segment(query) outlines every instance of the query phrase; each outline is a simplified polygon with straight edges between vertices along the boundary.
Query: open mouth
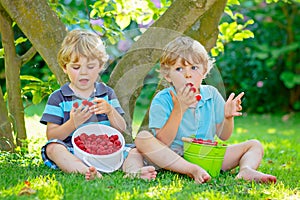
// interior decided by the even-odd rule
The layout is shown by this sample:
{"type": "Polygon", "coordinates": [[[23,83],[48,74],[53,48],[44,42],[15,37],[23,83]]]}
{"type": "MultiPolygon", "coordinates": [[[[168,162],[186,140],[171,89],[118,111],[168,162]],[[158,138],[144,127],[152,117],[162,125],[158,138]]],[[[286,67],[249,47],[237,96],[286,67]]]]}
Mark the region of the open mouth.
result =
{"type": "Polygon", "coordinates": [[[82,84],[87,84],[89,81],[89,79],[81,79],[78,81],[82,84]]]}

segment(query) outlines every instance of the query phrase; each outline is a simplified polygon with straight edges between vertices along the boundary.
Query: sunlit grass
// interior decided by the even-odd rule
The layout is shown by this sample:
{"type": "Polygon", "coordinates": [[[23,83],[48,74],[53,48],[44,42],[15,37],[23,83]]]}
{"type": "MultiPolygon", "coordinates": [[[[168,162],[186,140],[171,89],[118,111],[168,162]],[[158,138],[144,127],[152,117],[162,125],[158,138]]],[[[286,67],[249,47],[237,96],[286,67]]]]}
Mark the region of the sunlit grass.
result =
{"type": "Polygon", "coordinates": [[[201,185],[194,184],[193,180],[186,176],[162,170],[159,171],[157,179],[153,181],[146,181],[138,179],[124,179],[122,171],[117,171],[111,174],[104,174],[103,180],[85,181],[83,176],[78,174],[66,174],[57,170],[52,170],[44,166],[40,157],[40,148],[46,142],[45,131],[45,126],[40,124],[38,115],[33,115],[26,117],[26,126],[29,139],[29,153],[25,154],[17,153],[13,154],[0,152],[0,199],[123,199],[182,199],[186,200],[191,199],[259,199],[282,199],[286,200],[295,199],[300,199],[299,187],[300,183],[299,179],[300,175],[299,161],[300,139],[300,114],[295,114],[285,121],[281,120],[281,115],[249,115],[245,117],[236,118],[235,123],[235,130],[231,138],[227,143],[232,144],[250,139],[257,139],[261,141],[266,151],[259,170],[277,176],[278,180],[277,184],[260,184],[248,182],[240,180],[235,180],[236,170],[229,172],[223,173],[218,177],[213,179],[208,183],[201,185]],[[36,191],[36,193],[28,196],[17,196],[21,189],[25,186],[24,181],[30,181],[30,187],[36,191]]]}

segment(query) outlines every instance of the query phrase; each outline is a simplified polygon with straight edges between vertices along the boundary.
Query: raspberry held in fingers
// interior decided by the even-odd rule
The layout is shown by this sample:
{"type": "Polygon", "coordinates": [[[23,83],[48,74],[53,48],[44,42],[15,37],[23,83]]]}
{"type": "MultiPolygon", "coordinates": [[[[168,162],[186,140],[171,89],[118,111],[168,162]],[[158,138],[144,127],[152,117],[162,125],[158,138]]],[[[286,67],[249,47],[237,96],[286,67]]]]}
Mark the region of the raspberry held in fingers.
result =
{"type": "Polygon", "coordinates": [[[201,99],[202,98],[200,94],[196,94],[195,97],[197,101],[200,101],[201,99]]]}
{"type": "Polygon", "coordinates": [[[195,94],[196,91],[196,88],[195,87],[191,87],[190,90],[191,92],[192,90],[195,94]]]}
{"type": "Polygon", "coordinates": [[[78,102],[75,102],[73,105],[73,107],[77,109],[79,106],[78,102]]]}

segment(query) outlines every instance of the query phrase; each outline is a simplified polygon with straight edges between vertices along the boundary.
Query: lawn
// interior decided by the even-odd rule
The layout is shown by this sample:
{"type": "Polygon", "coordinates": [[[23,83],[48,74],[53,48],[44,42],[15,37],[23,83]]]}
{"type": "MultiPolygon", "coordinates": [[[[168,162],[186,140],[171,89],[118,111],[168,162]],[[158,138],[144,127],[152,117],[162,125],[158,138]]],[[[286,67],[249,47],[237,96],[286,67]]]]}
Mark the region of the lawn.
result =
{"type": "Polygon", "coordinates": [[[40,146],[45,142],[44,132],[46,128],[38,123],[39,117],[35,115],[28,115],[26,118],[26,125],[28,132],[30,149],[29,153],[23,154],[19,153],[15,154],[0,152],[0,199],[123,199],[228,199],[300,199],[299,187],[300,183],[299,179],[300,175],[299,167],[300,161],[299,157],[300,143],[300,112],[289,116],[284,116],[279,114],[267,115],[249,115],[237,118],[235,121],[235,129],[232,137],[227,143],[232,144],[254,138],[261,141],[265,149],[265,154],[259,170],[277,176],[278,180],[276,184],[261,184],[234,179],[236,173],[236,169],[222,174],[217,178],[214,178],[208,183],[197,185],[191,179],[186,176],[166,171],[159,171],[157,179],[152,181],[146,181],[138,179],[124,179],[122,171],[118,171],[111,174],[104,174],[103,180],[85,181],[83,175],[73,174],[67,174],[46,168],[42,163],[39,153],[40,146]],[[37,192],[29,196],[17,196],[23,186],[25,180],[30,181],[30,187],[37,192]]]}

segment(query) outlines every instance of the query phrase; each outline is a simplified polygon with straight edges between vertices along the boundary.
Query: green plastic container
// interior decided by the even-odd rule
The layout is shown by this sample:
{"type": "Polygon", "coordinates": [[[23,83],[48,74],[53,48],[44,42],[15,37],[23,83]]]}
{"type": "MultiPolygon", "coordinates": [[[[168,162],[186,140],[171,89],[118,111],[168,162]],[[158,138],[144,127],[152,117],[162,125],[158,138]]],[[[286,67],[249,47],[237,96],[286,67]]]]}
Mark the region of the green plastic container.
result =
{"type": "Polygon", "coordinates": [[[217,177],[220,173],[220,172],[222,165],[227,146],[222,146],[220,145],[216,146],[200,144],[194,143],[184,142],[184,153],[183,155],[184,159],[190,162],[198,165],[204,169],[213,177],[217,177]]]}

